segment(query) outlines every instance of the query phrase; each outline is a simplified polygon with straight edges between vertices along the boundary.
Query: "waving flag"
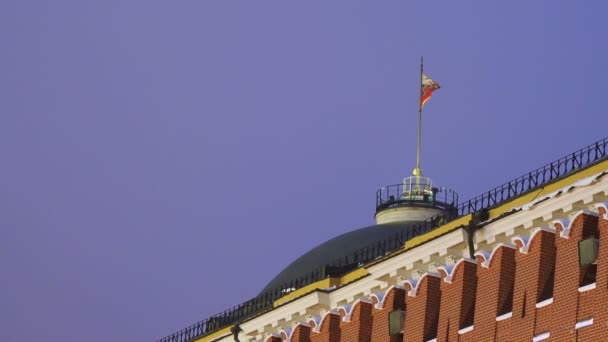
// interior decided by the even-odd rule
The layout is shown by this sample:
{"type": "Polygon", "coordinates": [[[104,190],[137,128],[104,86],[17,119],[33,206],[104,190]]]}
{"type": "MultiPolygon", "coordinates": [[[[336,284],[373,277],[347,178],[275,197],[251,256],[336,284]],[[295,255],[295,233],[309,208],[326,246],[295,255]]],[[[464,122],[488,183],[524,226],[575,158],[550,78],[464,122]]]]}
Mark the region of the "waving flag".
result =
{"type": "Polygon", "coordinates": [[[420,107],[421,109],[425,104],[431,97],[432,94],[435,90],[440,88],[439,84],[433,80],[425,74],[422,74],[421,95],[420,102],[421,100],[420,107]]]}

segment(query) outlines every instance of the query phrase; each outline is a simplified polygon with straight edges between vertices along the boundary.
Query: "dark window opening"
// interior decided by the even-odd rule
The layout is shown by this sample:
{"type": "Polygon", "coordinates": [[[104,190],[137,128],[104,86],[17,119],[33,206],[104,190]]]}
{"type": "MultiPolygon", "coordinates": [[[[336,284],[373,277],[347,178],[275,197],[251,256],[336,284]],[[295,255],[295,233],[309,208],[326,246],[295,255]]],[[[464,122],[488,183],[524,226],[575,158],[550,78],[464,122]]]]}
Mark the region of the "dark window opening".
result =
{"type": "Polygon", "coordinates": [[[475,299],[473,299],[472,305],[471,305],[467,308],[463,308],[467,311],[464,314],[464,318],[461,323],[458,329],[462,329],[473,325],[474,321],[475,305],[475,299]]]}
{"type": "Polygon", "coordinates": [[[500,316],[507,313],[512,312],[513,302],[514,287],[513,285],[515,284],[511,284],[509,291],[506,297],[502,302],[503,303],[499,303],[498,314],[496,315],[500,316]]]}
{"type": "Polygon", "coordinates": [[[580,278],[579,287],[589,285],[596,282],[597,266],[596,264],[590,264],[592,265],[585,266],[581,268],[580,274],[580,278]]]}
{"type": "Polygon", "coordinates": [[[550,274],[546,277],[545,281],[542,285],[542,286],[539,298],[538,297],[537,303],[549,299],[553,297],[554,281],[554,266],[550,274]]]}

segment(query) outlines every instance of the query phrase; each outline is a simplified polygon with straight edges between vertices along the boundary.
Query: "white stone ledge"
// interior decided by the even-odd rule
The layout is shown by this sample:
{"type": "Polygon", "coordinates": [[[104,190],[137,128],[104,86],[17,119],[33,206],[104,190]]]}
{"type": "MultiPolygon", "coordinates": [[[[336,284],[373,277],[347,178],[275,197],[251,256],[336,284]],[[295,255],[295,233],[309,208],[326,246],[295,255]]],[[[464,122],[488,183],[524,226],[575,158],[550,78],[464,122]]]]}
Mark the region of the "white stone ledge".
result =
{"type": "Polygon", "coordinates": [[[579,287],[578,292],[584,292],[592,290],[596,288],[596,284],[595,282],[581,287],[579,287]]]}
{"type": "Polygon", "coordinates": [[[534,336],[532,341],[535,342],[543,341],[548,339],[550,336],[550,332],[547,332],[534,336]]]}
{"type": "Polygon", "coordinates": [[[578,329],[586,327],[592,325],[594,320],[593,321],[593,318],[587,320],[581,321],[576,323],[575,328],[576,329],[578,329]]]}
{"type": "Polygon", "coordinates": [[[536,303],[536,308],[540,308],[544,307],[553,303],[553,297],[550,298],[540,302],[536,303]]]}
{"type": "Polygon", "coordinates": [[[471,331],[475,328],[474,327],[473,325],[466,327],[459,330],[458,333],[461,334],[461,335],[471,331]]]}
{"type": "Polygon", "coordinates": [[[512,317],[512,312],[507,312],[509,313],[506,313],[502,315],[496,317],[496,321],[500,321],[505,320],[512,317]]]}

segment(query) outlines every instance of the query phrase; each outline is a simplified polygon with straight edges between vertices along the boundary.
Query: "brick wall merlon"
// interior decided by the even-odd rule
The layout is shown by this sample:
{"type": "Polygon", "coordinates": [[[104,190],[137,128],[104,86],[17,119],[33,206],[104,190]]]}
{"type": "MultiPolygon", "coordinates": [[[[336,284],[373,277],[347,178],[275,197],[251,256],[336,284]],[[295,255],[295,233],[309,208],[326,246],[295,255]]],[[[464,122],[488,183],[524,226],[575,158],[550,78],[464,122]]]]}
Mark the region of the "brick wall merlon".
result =
{"type": "Polygon", "coordinates": [[[475,253],[475,256],[477,261],[480,265],[481,267],[488,268],[492,265],[491,264],[492,259],[499,249],[503,248],[516,249],[516,246],[512,244],[500,243],[493,248],[492,252],[482,251],[475,253]]]}
{"type": "Polygon", "coordinates": [[[570,220],[566,219],[559,219],[552,222],[555,228],[556,232],[559,232],[559,236],[566,239],[570,237],[571,229],[573,225],[577,219],[582,219],[582,216],[586,216],[585,215],[597,217],[598,213],[586,210],[583,210],[576,212],[570,220]]]}
{"type": "Polygon", "coordinates": [[[315,317],[311,317],[308,321],[308,325],[312,328],[313,332],[314,330],[318,331],[322,318],[323,317],[317,316],[313,316],[315,317]]]}
{"type": "Polygon", "coordinates": [[[598,210],[599,214],[599,215],[603,217],[603,219],[608,220],[608,202],[601,202],[603,203],[598,203],[593,206],[598,210]]]}
{"type": "MultiPolygon", "coordinates": [[[[330,310],[321,317],[320,317],[318,325],[316,325],[312,328],[313,332],[319,332],[323,329],[324,325],[327,325],[330,320],[331,320],[332,316],[336,316],[340,317],[340,315],[338,311],[334,310],[330,310]]],[[[317,320],[315,318],[315,324],[317,320]]]]}
{"type": "Polygon", "coordinates": [[[555,234],[555,231],[549,228],[543,228],[536,228],[531,232],[529,237],[523,236],[517,236],[512,238],[513,243],[516,245],[520,253],[524,254],[528,254],[532,245],[536,237],[542,235],[539,233],[543,232],[548,233],[555,234]]]}
{"type": "Polygon", "coordinates": [[[342,318],[342,321],[347,322],[349,322],[353,312],[354,312],[356,307],[362,303],[373,304],[373,300],[366,298],[359,298],[352,304],[347,304],[339,306],[337,309],[342,318]]]}
{"type": "Polygon", "coordinates": [[[281,336],[276,334],[270,334],[265,338],[264,342],[280,342],[281,340],[281,336]]]}
{"type": "Polygon", "coordinates": [[[391,292],[396,291],[405,291],[405,287],[400,285],[394,285],[392,286],[391,286],[384,292],[375,293],[371,294],[372,300],[375,305],[376,310],[377,309],[383,309],[386,302],[386,300],[391,294],[391,292]]]}
{"type": "Polygon", "coordinates": [[[452,266],[445,265],[438,267],[438,269],[442,277],[445,282],[450,283],[452,282],[457,270],[462,265],[465,263],[477,264],[477,261],[473,259],[467,258],[462,258],[452,266]]]}
{"type": "Polygon", "coordinates": [[[306,329],[310,329],[309,325],[305,323],[299,322],[300,323],[296,323],[293,327],[289,328],[283,328],[279,330],[280,335],[283,340],[291,340],[297,330],[306,329]]]}
{"type": "Polygon", "coordinates": [[[416,297],[418,293],[418,291],[421,287],[422,282],[430,277],[441,278],[441,276],[439,273],[431,272],[426,272],[418,279],[411,279],[405,280],[404,285],[406,288],[409,297],[416,297]]]}

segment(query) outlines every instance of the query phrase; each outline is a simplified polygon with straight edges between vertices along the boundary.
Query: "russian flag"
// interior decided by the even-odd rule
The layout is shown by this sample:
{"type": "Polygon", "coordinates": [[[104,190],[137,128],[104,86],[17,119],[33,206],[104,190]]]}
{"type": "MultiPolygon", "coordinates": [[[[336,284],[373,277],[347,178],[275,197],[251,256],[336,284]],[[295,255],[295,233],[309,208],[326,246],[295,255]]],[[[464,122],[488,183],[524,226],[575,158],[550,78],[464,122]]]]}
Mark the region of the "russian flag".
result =
{"type": "Polygon", "coordinates": [[[425,74],[422,74],[421,94],[420,103],[420,107],[422,108],[425,104],[431,97],[432,94],[435,90],[440,88],[439,84],[433,80],[425,74]]]}

